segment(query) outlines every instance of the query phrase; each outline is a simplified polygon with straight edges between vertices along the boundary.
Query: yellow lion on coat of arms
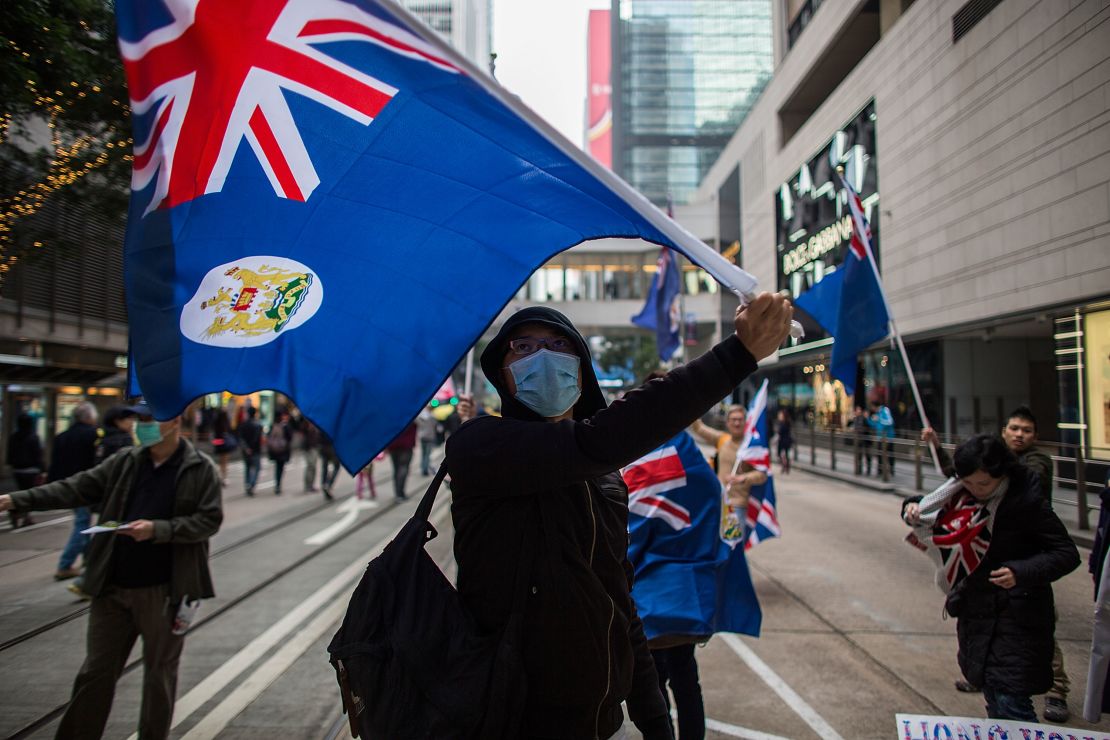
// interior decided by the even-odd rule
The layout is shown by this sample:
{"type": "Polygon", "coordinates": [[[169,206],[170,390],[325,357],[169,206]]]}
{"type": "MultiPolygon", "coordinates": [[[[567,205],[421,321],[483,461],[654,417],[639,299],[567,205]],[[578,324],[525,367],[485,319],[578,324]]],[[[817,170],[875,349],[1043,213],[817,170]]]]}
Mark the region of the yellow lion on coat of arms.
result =
{"type": "Polygon", "coordinates": [[[200,304],[201,311],[212,310],[215,315],[205,331],[207,337],[231,334],[247,337],[279,332],[292,318],[304,301],[313,283],[313,275],[307,272],[291,271],[262,264],[256,271],[234,265],[223,274],[233,282],[220,286],[215,294],[200,304]]]}

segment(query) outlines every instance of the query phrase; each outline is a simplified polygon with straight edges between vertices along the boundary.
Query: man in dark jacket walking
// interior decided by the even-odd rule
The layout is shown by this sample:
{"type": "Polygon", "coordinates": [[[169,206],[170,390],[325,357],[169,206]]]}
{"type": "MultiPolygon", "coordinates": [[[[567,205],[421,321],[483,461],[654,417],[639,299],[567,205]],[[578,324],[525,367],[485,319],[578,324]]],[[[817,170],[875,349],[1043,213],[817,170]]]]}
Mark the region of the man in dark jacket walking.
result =
{"type": "Polygon", "coordinates": [[[263,430],[257,419],[257,409],[252,406],[246,409],[246,419],[237,429],[242,456],[244,461],[245,491],[247,496],[253,496],[260,472],[262,455],[263,439],[263,430]]]}
{"type": "Polygon", "coordinates": [[[75,680],[71,699],[57,731],[56,738],[100,738],[113,701],[115,686],[137,637],[142,635],[144,668],[143,693],[138,732],[141,738],[168,738],[173,713],[178,665],[185,636],[173,626],[181,601],[214,597],[208,562],[208,541],[222,523],[221,489],[215,464],[180,435],[180,417],[161,423],[146,415],[135,427],[141,446],[119,453],[90,469],[62,480],[0,497],[0,510],[38,510],[102,505],[102,522],[125,522],[116,532],[95,535],[90,545],[84,587],[91,596],[86,659],[75,680]]]}
{"type": "Polygon", "coordinates": [[[413,421],[394,439],[386,446],[393,468],[393,479],[395,498],[399,501],[407,500],[405,489],[417,437],[417,423],[413,421]]]}
{"type": "MultiPolygon", "coordinates": [[[[7,462],[11,468],[17,489],[22,490],[32,487],[42,482],[44,471],[44,455],[41,441],[34,428],[35,424],[33,417],[26,412],[18,414],[15,430],[8,439],[7,462]]],[[[13,529],[33,523],[28,514],[13,511],[9,512],[11,523],[13,529]]]]}
{"type": "MultiPolygon", "coordinates": [[[[56,437],[53,444],[48,479],[52,481],[62,480],[97,464],[97,446],[102,433],[96,426],[97,416],[96,408],[90,403],[82,402],[76,406],[73,412],[73,422],[67,430],[56,437]]],[[[78,577],[82,573],[75,565],[78,557],[84,553],[89,541],[88,536],[81,533],[91,524],[91,511],[86,505],[74,508],[73,523],[69,539],[62,552],[54,577],[56,581],[78,577]]]]}
{"type": "MultiPolygon", "coordinates": [[[[528,681],[522,738],[609,738],[623,723],[622,701],[627,701],[632,720],[648,740],[671,738],[670,725],[641,623],[630,596],[631,568],[626,557],[628,494],[618,470],[674,436],[719,401],[756,368],[756,361],[772,353],[787,335],[793,310],[783,297],[764,294],[736,316],[736,333],[705,355],[632,392],[607,409],[584,339],[562,314],[544,307],[527,308],[512,315],[482,354],[482,369],[501,395],[503,417],[484,416],[465,423],[447,442],[446,465],[451,477],[459,594],[481,627],[495,633],[503,628],[512,609],[515,570],[527,545],[534,553],[530,592],[525,608],[523,658],[528,681]],[[527,544],[523,538],[536,530],[539,536],[527,544]]],[[[459,406],[465,417],[472,415],[473,405],[469,398],[459,406]]]]}

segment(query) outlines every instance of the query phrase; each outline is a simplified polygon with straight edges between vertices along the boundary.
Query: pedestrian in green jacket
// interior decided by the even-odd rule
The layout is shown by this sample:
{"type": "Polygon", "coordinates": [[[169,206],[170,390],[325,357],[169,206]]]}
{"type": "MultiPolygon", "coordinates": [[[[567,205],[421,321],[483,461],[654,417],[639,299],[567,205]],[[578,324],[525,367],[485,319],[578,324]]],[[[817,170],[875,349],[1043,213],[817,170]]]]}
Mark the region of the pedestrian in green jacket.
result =
{"type": "Polygon", "coordinates": [[[100,738],[107,721],[117,681],[137,637],[143,637],[144,682],[138,736],[145,738],[165,738],[170,733],[176,690],[177,670],[187,625],[177,619],[182,603],[215,596],[208,564],[208,541],[222,523],[221,487],[215,463],[180,436],[180,417],[158,423],[146,407],[138,407],[141,413],[135,431],[141,446],[119,452],[92,468],[46,485],[0,496],[0,510],[24,511],[99,506],[101,525],[121,524],[114,532],[95,534],[89,547],[84,589],[91,597],[86,659],[76,678],[70,703],[57,731],[57,738],[100,738]]]}

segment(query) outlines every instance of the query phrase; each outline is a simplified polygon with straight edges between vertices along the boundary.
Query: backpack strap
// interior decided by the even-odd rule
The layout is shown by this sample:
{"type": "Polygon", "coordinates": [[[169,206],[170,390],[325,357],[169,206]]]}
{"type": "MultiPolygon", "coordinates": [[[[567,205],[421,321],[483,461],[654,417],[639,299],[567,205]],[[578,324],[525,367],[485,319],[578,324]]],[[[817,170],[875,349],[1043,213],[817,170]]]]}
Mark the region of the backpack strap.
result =
{"type": "MultiPolygon", "coordinates": [[[[540,534],[541,507],[537,499],[536,513],[532,526],[525,528],[522,537],[521,557],[518,566],[514,586],[512,614],[523,614],[529,589],[529,585],[536,554],[536,541],[540,534]]],[[[435,474],[413,517],[427,523],[439,489],[447,474],[447,466],[444,460],[435,474]]]]}
{"type": "Polygon", "coordinates": [[[428,523],[430,515],[433,506],[439,489],[448,472],[445,460],[440,466],[431,482],[416,511],[414,516],[428,523]]]}

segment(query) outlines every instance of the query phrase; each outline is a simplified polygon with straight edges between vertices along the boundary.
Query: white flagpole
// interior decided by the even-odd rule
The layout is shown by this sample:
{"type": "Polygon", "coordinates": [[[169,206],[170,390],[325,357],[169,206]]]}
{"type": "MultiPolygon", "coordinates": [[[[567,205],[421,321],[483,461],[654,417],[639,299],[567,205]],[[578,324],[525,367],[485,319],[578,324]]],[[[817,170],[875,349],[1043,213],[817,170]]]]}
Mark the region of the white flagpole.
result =
{"type": "MultiPolygon", "coordinates": [[[[893,312],[887,299],[879,271],[871,249],[870,238],[861,240],[876,279],[884,305],[888,315],[890,330],[899,349],[900,355],[904,365],[914,398],[916,407],[924,427],[932,427],[924,408],[920,392],[900,333],[897,328],[893,312]]],[[[930,440],[929,448],[937,472],[944,475],[937,451],[930,440]]],[[[844,170],[842,166],[838,166],[836,170],[845,188],[849,191],[849,196],[854,195],[854,191],[847,182],[844,176],[844,170]]],[[[852,204],[848,203],[851,211],[852,204]]],[[[860,216],[865,219],[861,211],[860,216]]]]}
{"type": "Polygon", "coordinates": [[[474,360],[474,349],[472,346],[467,354],[466,361],[466,365],[464,385],[464,395],[470,398],[472,391],[472,387],[474,360]]]}

